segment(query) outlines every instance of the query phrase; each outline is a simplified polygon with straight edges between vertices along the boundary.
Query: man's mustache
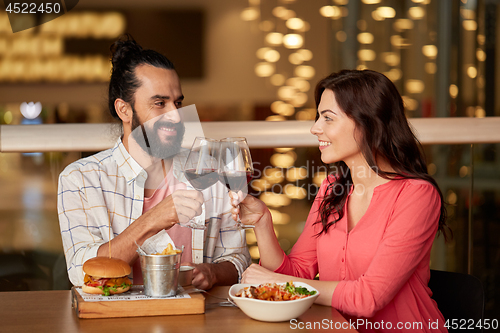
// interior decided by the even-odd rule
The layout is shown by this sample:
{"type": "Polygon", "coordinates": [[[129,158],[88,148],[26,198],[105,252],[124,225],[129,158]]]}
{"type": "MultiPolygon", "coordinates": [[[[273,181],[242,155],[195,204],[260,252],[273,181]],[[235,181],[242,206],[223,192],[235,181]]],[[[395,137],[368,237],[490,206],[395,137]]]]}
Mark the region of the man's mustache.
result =
{"type": "Polygon", "coordinates": [[[174,129],[178,131],[182,130],[184,128],[184,124],[181,122],[175,123],[166,121],[162,121],[160,120],[156,122],[155,122],[152,129],[156,131],[161,128],[165,128],[174,129]]]}

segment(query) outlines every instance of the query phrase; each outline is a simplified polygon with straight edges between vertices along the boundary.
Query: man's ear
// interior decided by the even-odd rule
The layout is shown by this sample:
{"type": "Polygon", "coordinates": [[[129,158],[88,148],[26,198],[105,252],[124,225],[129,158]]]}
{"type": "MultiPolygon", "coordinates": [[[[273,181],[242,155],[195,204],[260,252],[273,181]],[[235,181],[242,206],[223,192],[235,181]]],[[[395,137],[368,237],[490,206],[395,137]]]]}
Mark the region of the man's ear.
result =
{"type": "Polygon", "coordinates": [[[131,123],[132,121],[133,112],[131,107],[130,104],[121,99],[117,98],[114,103],[114,106],[118,116],[119,116],[123,123],[131,123]]]}

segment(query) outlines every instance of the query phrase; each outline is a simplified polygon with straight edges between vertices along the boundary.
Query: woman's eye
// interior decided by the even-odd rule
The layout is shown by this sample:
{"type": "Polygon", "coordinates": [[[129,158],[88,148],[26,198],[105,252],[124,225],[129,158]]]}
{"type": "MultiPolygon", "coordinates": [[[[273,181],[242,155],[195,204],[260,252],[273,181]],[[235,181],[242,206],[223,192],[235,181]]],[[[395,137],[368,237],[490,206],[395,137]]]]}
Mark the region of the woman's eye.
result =
{"type": "Polygon", "coordinates": [[[175,102],[176,107],[181,107],[182,105],[182,101],[177,101],[179,102],[175,102]]]}
{"type": "Polygon", "coordinates": [[[159,102],[155,102],[155,105],[161,107],[162,107],[166,104],[162,101],[157,101],[159,102]]]}

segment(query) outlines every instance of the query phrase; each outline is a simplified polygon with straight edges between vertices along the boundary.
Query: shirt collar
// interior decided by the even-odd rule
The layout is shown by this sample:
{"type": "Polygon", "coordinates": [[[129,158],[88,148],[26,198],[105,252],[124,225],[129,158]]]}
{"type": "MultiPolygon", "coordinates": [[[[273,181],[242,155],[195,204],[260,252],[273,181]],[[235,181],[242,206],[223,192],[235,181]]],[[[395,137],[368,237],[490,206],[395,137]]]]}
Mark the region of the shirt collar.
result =
{"type": "Polygon", "coordinates": [[[120,170],[124,175],[128,183],[132,182],[139,177],[144,178],[141,180],[145,181],[147,177],[146,171],[136,162],[128,152],[124,146],[121,138],[118,138],[117,141],[112,149],[113,158],[115,159],[120,170]]]}

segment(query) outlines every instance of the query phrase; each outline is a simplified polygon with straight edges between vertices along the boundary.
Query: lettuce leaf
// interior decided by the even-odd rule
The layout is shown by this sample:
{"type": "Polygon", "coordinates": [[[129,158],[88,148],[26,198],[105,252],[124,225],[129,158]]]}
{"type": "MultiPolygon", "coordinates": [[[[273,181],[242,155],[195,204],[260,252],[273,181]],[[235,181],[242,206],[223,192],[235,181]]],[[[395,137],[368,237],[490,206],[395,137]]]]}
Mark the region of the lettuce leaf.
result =
{"type": "Polygon", "coordinates": [[[316,291],[310,291],[306,288],[302,287],[296,287],[288,282],[287,282],[285,287],[285,291],[286,290],[293,294],[308,295],[315,295],[316,293],[316,291]]]}
{"type": "Polygon", "coordinates": [[[111,287],[104,285],[106,286],[99,286],[98,288],[102,290],[103,292],[103,294],[101,295],[105,296],[109,296],[111,295],[109,290],[110,288],[111,287]]]}
{"type": "Polygon", "coordinates": [[[124,282],[119,287],[118,285],[112,286],[106,286],[108,285],[103,286],[99,286],[97,287],[103,291],[102,296],[111,296],[111,292],[110,291],[116,292],[118,288],[118,287],[125,288],[129,286],[133,286],[130,284],[128,284],[124,282]]]}

